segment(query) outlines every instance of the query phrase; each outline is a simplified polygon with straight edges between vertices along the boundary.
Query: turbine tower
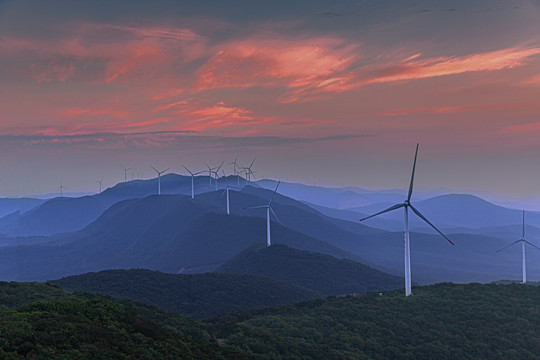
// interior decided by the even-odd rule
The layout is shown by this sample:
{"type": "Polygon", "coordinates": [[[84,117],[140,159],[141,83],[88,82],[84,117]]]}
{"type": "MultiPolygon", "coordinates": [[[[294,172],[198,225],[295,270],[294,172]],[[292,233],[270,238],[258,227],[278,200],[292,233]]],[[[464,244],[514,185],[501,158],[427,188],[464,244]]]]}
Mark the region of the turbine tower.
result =
{"type": "Polygon", "coordinates": [[[166,170],[158,171],[157,169],[152,166],[151,166],[158,175],[158,195],[161,195],[161,191],[160,180],[161,174],[162,174],[170,169],[169,168],[165,169],[166,170]]]}
{"type": "Polygon", "coordinates": [[[501,249],[497,250],[497,253],[510,247],[516,244],[521,243],[522,261],[522,283],[526,283],[526,255],[525,244],[527,244],[536,248],[540,250],[540,248],[531,243],[525,239],[525,211],[523,210],[522,232],[522,238],[501,249]]]}
{"type": "Polygon", "coordinates": [[[189,170],[186,166],[182,166],[190,173],[191,177],[191,196],[193,200],[194,198],[194,176],[199,174],[203,172],[204,171],[201,171],[194,173],[189,170]]]}
{"type": "Polygon", "coordinates": [[[274,198],[280,183],[280,181],[278,181],[278,182],[270,200],[268,204],[266,205],[252,207],[246,208],[249,209],[266,208],[267,232],[267,247],[271,246],[271,242],[270,223],[270,212],[271,212],[279,223],[281,223],[281,222],[274,211],[271,206],[271,204],[274,198]]]}
{"type": "Polygon", "coordinates": [[[450,244],[454,245],[455,244],[419,212],[410,202],[413,191],[413,184],[419,143],[417,144],[416,149],[413,166],[410,184],[407,199],[402,203],[394,205],[386,209],[374,214],[361,219],[359,220],[362,221],[377,216],[381,214],[395,210],[403,207],[404,209],[405,230],[404,235],[404,256],[405,278],[405,295],[408,296],[411,294],[411,277],[410,254],[409,227],[409,222],[408,207],[419,217],[446,239],[450,244]]]}
{"type": "Polygon", "coordinates": [[[228,185],[227,184],[226,188],[221,195],[220,198],[224,196],[226,193],[226,203],[227,215],[230,215],[230,208],[229,203],[230,205],[229,196],[229,189],[233,188],[236,189],[237,189],[236,187],[232,187],[228,185]]]}
{"type": "Polygon", "coordinates": [[[127,182],[127,172],[133,168],[127,168],[122,165],[121,167],[124,169],[124,175],[125,181],[123,182],[127,182]]]}
{"type": "Polygon", "coordinates": [[[104,177],[101,178],[101,179],[96,182],[99,184],[99,193],[103,192],[102,191],[103,179],[104,177]]]}

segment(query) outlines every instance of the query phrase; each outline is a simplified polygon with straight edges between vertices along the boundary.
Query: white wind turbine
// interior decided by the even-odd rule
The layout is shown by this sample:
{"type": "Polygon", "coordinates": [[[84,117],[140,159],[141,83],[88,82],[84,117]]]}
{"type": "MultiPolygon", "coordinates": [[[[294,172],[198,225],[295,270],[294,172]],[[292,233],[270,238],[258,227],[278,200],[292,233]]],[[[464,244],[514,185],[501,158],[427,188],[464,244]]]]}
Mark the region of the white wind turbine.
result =
{"type": "Polygon", "coordinates": [[[151,166],[158,175],[158,195],[161,195],[161,191],[160,180],[161,174],[162,174],[170,169],[169,168],[165,169],[166,170],[158,171],[157,169],[152,166],[151,166]]]}
{"type": "Polygon", "coordinates": [[[104,177],[101,178],[101,179],[96,182],[99,184],[99,193],[101,193],[102,192],[103,180],[104,177]]]}
{"type": "Polygon", "coordinates": [[[266,205],[251,207],[246,208],[249,209],[265,208],[267,216],[266,215],[267,223],[267,247],[272,245],[271,244],[270,222],[270,212],[271,212],[279,223],[281,223],[281,222],[274,211],[271,206],[271,204],[274,198],[280,183],[280,181],[278,181],[275,190],[272,195],[268,204],[266,205]]]}
{"type": "Polygon", "coordinates": [[[522,283],[526,283],[526,257],[525,244],[527,244],[536,248],[540,250],[540,248],[531,243],[525,239],[525,211],[523,210],[522,234],[522,238],[501,249],[497,250],[497,253],[512,246],[516,244],[521,243],[522,261],[522,283]]]}
{"type": "Polygon", "coordinates": [[[121,167],[124,169],[124,175],[125,181],[123,182],[127,182],[127,172],[133,168],[127,168],[122,165],[121,167]]]}
{"type": "Polygon", "coordinates": [[[226,203],[227,215],[230,215],[230,208],[229,203],[230,205],[229,196],[229,189],[238,189],[238,188],[227,185],[226,188],[221,195],[220,198],[224,196],[226,193],[226,203]]]}
{"type": "Polygon", "coordinates": [[[454,243],[430,222],[410,203],[411,198],[413,191],[413,185],[418,149],[418,145],[417,143],[411,178],[407,199],[403,203],[397,204],[377,213],[361,219],[359,220],[362,221],[377,216],[381,214],[395,210],[403,207],[404,209],[405,230],[404,237],[404,255],[405,277],[405,295],[408,296],[411,294],[411,277],[410,254],[409,229],[409,225],[408,208],[411,208],[412,211],[446,239],[450,244],[454,245],[454,243]]]}
{"type": "Polygon", "coordinates": [[[194,176],[202,173],[204,171],[201,171],[194,173],[190,171],[187,167],[183,166],[190,174],[191,176],[191,196],[193,200],[194,198],[194,176]]]}

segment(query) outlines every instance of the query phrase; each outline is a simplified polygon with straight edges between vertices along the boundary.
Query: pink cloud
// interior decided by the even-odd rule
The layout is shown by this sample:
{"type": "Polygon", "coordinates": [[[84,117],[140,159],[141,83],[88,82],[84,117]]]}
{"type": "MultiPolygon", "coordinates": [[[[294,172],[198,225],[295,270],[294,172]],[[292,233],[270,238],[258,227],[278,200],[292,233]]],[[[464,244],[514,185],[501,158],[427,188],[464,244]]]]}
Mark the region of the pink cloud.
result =
{"type": "Polygon", "coordinates": [[[402,64],[392,64],[380,66],[378,73],[363,80],[363,84],[382,83],[412,80],[460,74],[469,72],[492,71],[515,68],[524,65],[526,60],[540,53],[540,48],[531,48],[527,49],[513,48],[509,48],[496,51],[482,53],[459,57],[441,57],[422,60],[406,61],[402,64]]]}
{"type": "Polygon", "coordinates": [[[535,132],[540,131],[540,122],[535,122],[531,123],[521,124],[516,125],[508,126],[504,128],[500,131],[501,134],[516,133],[524,133],[535,132]]]}
{"type": "Polygon", "coordinates": [[[264,86],[294,88],[298,87],[309,86],[313,83],[329,77],[345,69],[353,61],[352,47],[343,47],[343,42],[333,39],[313,39],[301,41],[289,40],[265,40],[252,39],[223,45],[202,67],[197,70],[199,90],[234,87],[239,88],[246,88],[256,86],[264,86]]]}

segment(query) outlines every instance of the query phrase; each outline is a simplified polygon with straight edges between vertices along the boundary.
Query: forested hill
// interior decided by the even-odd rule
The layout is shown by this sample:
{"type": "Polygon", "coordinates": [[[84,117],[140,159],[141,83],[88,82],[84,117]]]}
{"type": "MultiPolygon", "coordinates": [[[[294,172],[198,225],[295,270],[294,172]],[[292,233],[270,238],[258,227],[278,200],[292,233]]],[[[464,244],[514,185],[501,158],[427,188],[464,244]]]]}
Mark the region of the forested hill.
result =
{"type": "Polygon", "coordinates": [[[401,291],[368,294],[354,297],[329,298],[281,308],[241,314],[231,314],[214,321],[216,336],[223,338],[226,346],[256,354],[258,359],[392,359],[538,359],[540,352],[540,287],[521,285],[472,284],[460,285],[445,283],[432,286],[413,288],[414,295],[406,298],[401,291]]]}
{"type": "Polygon", "coordinates": [[[47,285],[32,283],[12,283],[0,282],[0,359],[97,359],[102,360],[115,359],[208,359],[250,359],[236,350],[221,348],[201,324],[175,315],[161,313],[155,309],[134,303],[120,302],[89,294],[76,296],[47,285]]]}
{"type": "Polygon", "coordinates": [[[302,288],[292,284],[267,278],[250,275],[209,273],[188,275],[182,274],[170,274],[142,269],[110,270],[73,276],[49,282],[66,290],[96,293],[133,300],[165,310],[198,319],[211,317],[234,311],[271,307],[292,304],[325,296],[323,294],[302,288]]]}

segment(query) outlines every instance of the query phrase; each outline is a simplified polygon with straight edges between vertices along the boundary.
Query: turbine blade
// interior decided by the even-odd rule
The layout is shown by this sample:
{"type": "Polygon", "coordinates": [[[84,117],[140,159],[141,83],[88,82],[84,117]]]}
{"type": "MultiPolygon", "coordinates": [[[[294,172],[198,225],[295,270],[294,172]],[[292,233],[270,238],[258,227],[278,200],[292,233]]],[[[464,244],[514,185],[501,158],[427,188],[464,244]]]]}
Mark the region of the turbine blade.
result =
{"type": "Polygon", "coordinates": [[[226,193],[227,189],[225,189],[222,193],[220,197],[221,199],[225,193],[226,193]]]}
{"type": "Polygon", "coordinates": [[[272,202],[274,198],[278,188],[280,184],[280,181],[278,181],[278,182],[275,189],[274,193],[273,193],[271,198],[268,204],[269,207],[272,202]]]}
{"type": "Polygon", "coordinates": [[[216,171],[216,173],[219,172],[219,171],[224,163],[224,161],[222,161],[222,162],[219,166],[216,171]]]}
{"type": "Polygon", "coordinates": [[[251,168],[253,165],[256,159],[256,156],[251,163],[249,167],[250,171],[251,169],[251,168]]]}
{"type": "Polygon", "coordinates": [[[417,160],[417,156],[419,144],[417,143],[415,154],[411,178],[408,195],[407,199],[409,202],[412,196],[414,179],[416,162],[417,160]]]}
{"type": "Polygon", "coordinates": [[[437,228],[414,207],[411,205],[409,205],[413,212],[422,219],[434,229],[450,243],[450,244],[455,245],[452,241],[437,228]]]}
{"type": "Polygon", "coordinates": [[[526,238],[525,237],[525,212],[523,209],[523,220],[522,225],[523,223],[522,228],[522,239],[526,238]]]}
{"type": "Polygon", "coordinates": [[[194,175],[188,168],[183,165],[182,166],[193,176],[194,175]]]}
{"type": "Polygon", "coordinates": [[[540,250],[540,247],[537,246],[533,244],[526,240],[524,240],[528,245],[532,246],[537,249],[540,250]]]}
{"type": "Polygon", "coordinates": [[[510,247],[522,241],[521,239],[520,239],[496,251],[497,253],[510,247]]]}
{"type": "Polygon", "coordinates": [[[277,216],[277,215],[274,211],[272,207],[269,207],[271,212],[274,216],[278,222],[278,223],[282,224],[282,223],[277,216]]]}
{"type": "Polygon", "coordinates": [[[260,205],[262,206],[258,206],[243,208],[246,209],[253,209],[264,208],[268,208],[268,205],[260,205]]]}
{"type": "Polygon", "coordinates": [[[379,215],[384,213],[389,212],[402,207],[405,205],[403,204],[397,204],[395,205],[390,207],[386,209],[374,214],[363,218],[359,220],[361,222],[368,219],[379,215]]]}
{"type": "Polygon", "coordinates": [[[155,168],[152,166],[150,167],[157,172],[159,175],[159,171],[155,168]]]}

